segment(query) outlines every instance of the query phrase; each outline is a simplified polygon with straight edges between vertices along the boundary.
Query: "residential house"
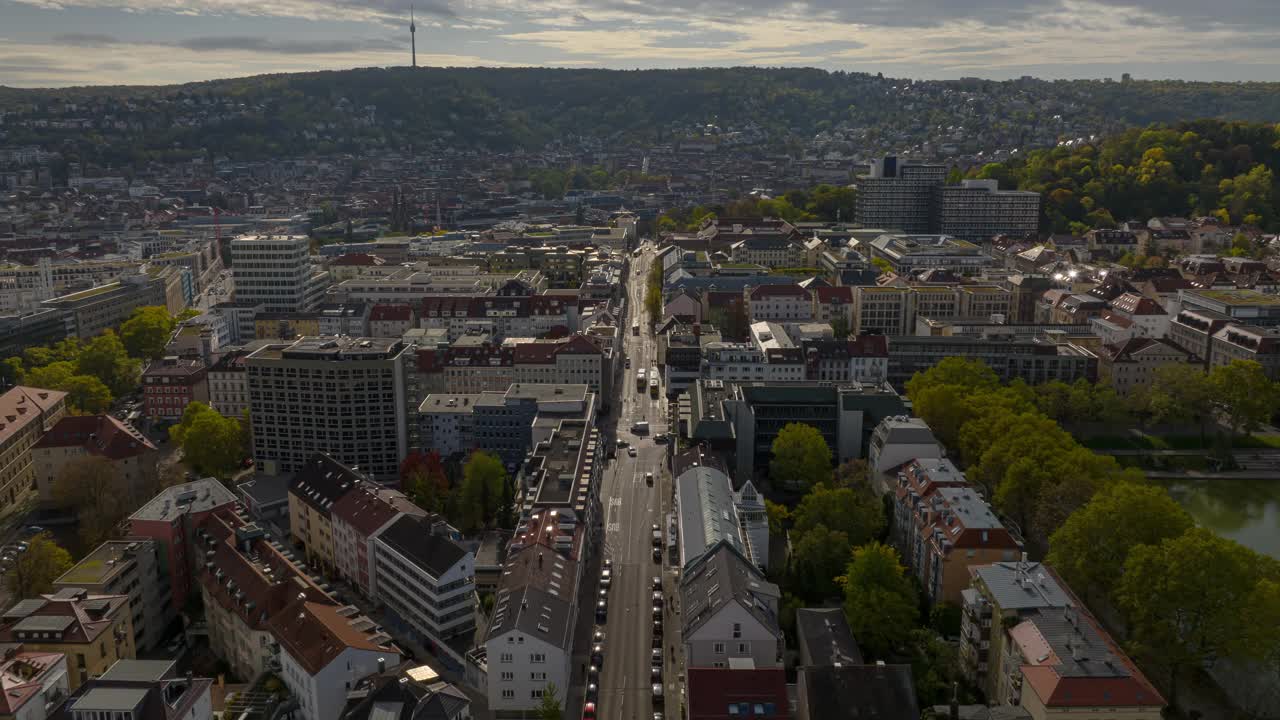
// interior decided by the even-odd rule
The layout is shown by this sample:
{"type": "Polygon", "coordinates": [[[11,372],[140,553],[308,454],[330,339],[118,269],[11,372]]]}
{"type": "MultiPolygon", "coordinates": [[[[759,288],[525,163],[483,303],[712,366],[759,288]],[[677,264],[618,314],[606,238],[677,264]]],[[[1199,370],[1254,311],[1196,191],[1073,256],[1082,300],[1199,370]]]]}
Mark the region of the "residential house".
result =
{"type": "Polygon", "coordinates": [[[8,509],[37,487],[37,474],[33,459],[32,449],[46,432],[54,427],[67,412],[67,393],[18,385],[0,395],[0,509],[8,509]]]}
{"type": "Polygon", "coordinates": [[[128,595],[135,650],[145,652],[155,649],[167,635],[170,623],[178,616],[172,605],[170,583],[160,574],[160,549],[157,541],[139,538],[104,542],[80,560],[53,582],[53,590],[58,591],[73,588],[81,588],[94,595],[128,595]]]}
{"type": "Polygon", "coordinates": [[[329,571],[334,565],[332,513],[334,505],[344,496],[368,481],[364,474],[339,462],[326,453],[315,453],[290,482],[289,494],[290,538],[304,551],[307,562],[329,571]]]}
{"type": "Polygon", "coordinates": [[[762,720],[787,720],[790,716],[785,672],[782,667],[750,668],[689,667],[686,682],[687,711],[684,716],[688,720],[739,720],[743,718],[758,718],[762,720]]]}
{"type": "Polygon", "coordinates": [[[417,506],[402,492],[375,484],[361,482],[335,502],[330,511],[332,530],[333,566],[338,575],[367,598],[377,597],[376,578],[374,570],[374,538],[387,527],[406,514],[425,515],[425,511],[417,506]]]}
{"type": "Polygon", "coordinates": [[[782,594],[777,586],[767,580],[748,558],[728,542],[723,541],[686,568],[680,582],[683,655],[687,668],[705,667],[726,668],[735,662],[748,661],[756,668],[781,668],[783,638],[778,622],[778,603],[782,594]]]}
{"type": "Polygon", "coordinates": [[[416,318],[412,307],[408,305],[377,304],[372,307],[368,321],[370,337],[380,338],[400,338],[410,329],[416,326],[416,318]]]}
{"type": "Polygon", "coordinates": [[[886,720],[918,720],[920,714],[910,665],[888,665],[879,662],[874,665],[837,665],[800,667],[798,671],[796,689],[797,703],[796,720],[826,720],[830,718],[871,717],[886,720]]]}
{"type": "Polygon", "coordinates": [[[40,502],[50,505],[58,503],[55,485],[64,472],[81,458],[91,457],[98,458],[109,464],[117,484],[116,490],[125,497],[131,507],[146,502],[157,488],[158,474],[156,466],[158,451],[155,445],[133,427],[109,415],[64,416],[32,447],[31,451],[37,474],[40,502]]]}
{"type": "Polygon", "coordinates": [[[56,708],[69,691],[67,658],[65,654],[56,652],[29,650],[19,643],[5,647],[3,658],[0,662],[0,720],[45,720],[49,715],[49,709],[56,708]]]}
{"type": "Polygon", "coordinates": [[[68,670],[68,689],[74,690],[91,678],[103,673],[118,659],[135,657],[134,637],[128,595],[92,595],[80,588],[65,588],[55,593],[22,600],[0,615],[0,643],[21,643],[27,651],[66,654],[68,670]]]}
{"type": "Polygon", "coordinates": [[[195,531],[214,513],[235,507],[237,496],[215,478],[207,478],[166,488],[132,514],[129,519],[129,537],[152,539],[157,542],[160,578],[167,582],[172,612],[179,612],[186,609],[192,587],[192,578],[198,575],[204,559],[202,552],[195,548],[195,531]]]}
{"type": "Polygon", "coordinates": [[[214,680],[178,673],[175,660],[143,660],[121,659],[110,666],[106,673],[85,683],[58,708],[53,720],[92,720],[106,718],[127,718],[131,720],[213,720],[212,688],[214,680]]]}
{"type": "Polygon", "coordinates": [[[142,378],[145,413],[153,420],[178,421],[189,403],[193,402],[209,403],[209,395],[206,366],[200,360],[165,357],[150,364],[143,373],[142,378]]]}
{"type": "Polygon", "coordinates": [[[1138,337],[1119,344],[1103,346],[1098,353],[1098,367],[1099,381],[1108,384],[1120,395],[1127,395],[1138,389],[1150,386],[1154,380],[1156,371],[1161,367],[1172,364],[1187,364],[1193,361],[1191,354],[1168,340],[1161,338],[1138,337]]]}

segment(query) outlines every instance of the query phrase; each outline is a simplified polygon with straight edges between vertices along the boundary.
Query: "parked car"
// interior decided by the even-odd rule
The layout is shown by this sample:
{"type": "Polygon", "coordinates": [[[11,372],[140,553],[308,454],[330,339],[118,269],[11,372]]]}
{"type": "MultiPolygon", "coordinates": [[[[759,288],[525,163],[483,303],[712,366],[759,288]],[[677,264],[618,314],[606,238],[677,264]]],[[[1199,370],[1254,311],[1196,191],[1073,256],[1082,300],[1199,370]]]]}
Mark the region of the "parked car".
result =
{"type": "Polygon", "coordinates": [[[665,598],[661,591],[654,591],[652,594],[652,601],[654,606],[659,608],[663,607],[665,598]]]}
{"type": "Polygon", "coordinates": [[[596,707],[594,702],[586,702],[583,708],[582,720],[596,720],[596,707]]]}
{"type": "Polygon", "coordinates": [[[651,666],[651,683],[662,683],[662,666],[651,666]]]}
{"type": "Polygon", "coordinates": [[[645,479],[646,485],[651,486],[654,484],[654,477],[652,472],[646,472],[645,479]]]}
{"type": "Polygon", "coordinates": [[[662,551],[661,547],[655,546],[653,549],[652,558],[653,556],[653,562],[658,563],[662,563],[662,551]]]}
{"type": "Polygon", "coordinates": [[[609,588],[611,585],[612,573],[611,568],[605,567],[601,572],[601,576],[600,585],[605,588],[609,588]]]}
{"type": "Polygon", "coordinates": [[[592,646],[592,652],[590,656],[590,662],[598,668],[603,666],[604,656],[604,647],[600,643],[592,646]]]}
{"type": "Polygon", "coordinates": [[[651,666],[661,666],[663,662],[663,654],[660,648],[656,648],[651,650],[651,666]]]}
{"type": "Polygon", "coordinates": [[[660,576],[653,576],[651,582],[651,589],[657,591],[662,589],[662,580],[660,576]]]}
{"type": "Polygon", "coordinates": [[[633,447],[629,447],[628,450],[628,456],[633,458],[637,456],[637,452],[635,448],[633,447]]]}
{"type": "Polygon", "coordinates": [[[653,683],[651,687],[653,703],[661,703],[663,699],[663,685],[660,683],[653,683]]]}

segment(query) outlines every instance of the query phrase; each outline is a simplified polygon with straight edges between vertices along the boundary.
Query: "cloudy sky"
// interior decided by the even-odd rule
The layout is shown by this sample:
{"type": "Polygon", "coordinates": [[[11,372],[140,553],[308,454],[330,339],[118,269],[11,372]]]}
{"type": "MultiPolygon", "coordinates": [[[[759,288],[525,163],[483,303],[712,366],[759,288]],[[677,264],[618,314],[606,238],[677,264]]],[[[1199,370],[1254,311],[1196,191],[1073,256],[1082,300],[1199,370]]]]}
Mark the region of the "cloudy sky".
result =
{"type": "MultiPolygon", "coordinates": [[[[416,0],[418,64],[466,66],[540,65],[566,67],[652,68],[725,65],[812,66],[930,79],[975,76],[1001,79],[1029,74],[1049,78],[1114,77],[1129,71],[1134,77],[1209,80],[1276,80],[1280,59],[1280,0],[762,0],[416,0]]],[[[265,73],[409,64],[407,0],[0,0],[0,85],[160,84],[265,73]]]]}

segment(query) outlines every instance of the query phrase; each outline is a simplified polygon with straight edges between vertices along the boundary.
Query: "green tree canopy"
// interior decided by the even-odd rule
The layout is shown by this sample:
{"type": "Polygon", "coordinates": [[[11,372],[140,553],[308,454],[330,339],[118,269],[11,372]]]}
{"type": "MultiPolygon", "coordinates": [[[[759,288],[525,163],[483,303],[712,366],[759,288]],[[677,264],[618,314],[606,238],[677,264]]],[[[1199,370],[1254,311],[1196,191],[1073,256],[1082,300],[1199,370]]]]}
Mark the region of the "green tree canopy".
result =
{"type": "Polygon", "coordinates": [[[1215,367],[1209,376],[1209,384],[1214,396],[1220,404],[1233,434],[1252,432],[1268,421],[1276,411],[1280,398],[1276,385],[1266,375],[1261,365],[1255,361],[1235,360],[1227,365],[1215,367]]]}
{"type": "Polygon", "coordinates": [[[834,487],[826,483],[818,483],[813,486],[793,511],[794,524],[793,533],[804,534],[823,526],[831,530],[842,532],[852,545],[862,545],[878,537],[884,528],[885,518],[881,501],[866,488],[834,487]]]}
{"type": "Polygon", "coordinates": [[[463,530],[476,530],[499,520],[499,514],[507,494],[505,487],[508,482],[507,473],[501,461],[497,456],[477,450],[471,454],[463,470],[463,481],[461,486],[457,520],[463,530]]]}
{"type": "Polygon", "coordinates": [[[53,582],[72,567],[72,559],[69,553],[54,542],[47,533],[41,533],[28,541],[29,546],[27,551],[19,554],[6,574],[6,588],[13,599],[26,599],[52,592],[53,582]]]}
{"type": "Polygon", "coordinates": [[[182,448],[185,460],[195,471],[227,478],[238,469],[242,461],[248,454],[241,422],[234,418],[226,418],[203,403],[193,402],[186,407],[179,423],[169,428],[170,439],[182,448]]]}
{"type": "Polygon", "coordinates": [[[120,327],[120,337],[129,356],[146,361],[155,360],[161,356],[176,326],[176,320],[170,315],[165,307],[159,306],[138,307],[120,327]]]}
{"type": "Polygon", "coordinates": [[[906,575],[895,550],[879,543],[871,543],[855,550],[843,581],[845,591],[844,610],[853,633],[870,658],[890,658],[905,644],[919,620],[919,611],[915,589],[906,575]]]}
{"type": "Polygon", "coordinates": [[[852,545],[847,534],[838,530],[832,530],[820,524],[798,535],[792,550],[792,568],[791,585],[799,595],[812,602],[820,602],[840,595],[840,587],[837,580],[846,570],[850,561],[852,545]]]}
{"type": "Polygon", "coordinates": [[[790,423],[784,426],[772,443],[773,458],[770,465],[770,478],[783,487],[795,490],[807,488],[812,484],[830,479],[832,472],[832,453],[824,438],[814,426],[801,423],[790,423]]]}
{"type": "Polygon", "coordinates": [[[1047,561],[1059,571],[1073,588],[1094,598],[1110,597],[1121,577],[1130,552],[1139,545],[1156,546],[1168,539],[1179,537],[1194,525],[1192,518],[1163,488],[1152,485],[1118,482],[1100,491],[1083,507],[1071,515],[1052,536],[1047,561]]]}
{"type": "Polygon", "coordinates": [[[138,361],[130,358],[120,338],[113,332],[109,330],[97,336],[84,345],[76,362],[76,374],[92,375],[97,378],[117,396],[126,394],[137,388],[140,372],[140,365],[138,361]]]}

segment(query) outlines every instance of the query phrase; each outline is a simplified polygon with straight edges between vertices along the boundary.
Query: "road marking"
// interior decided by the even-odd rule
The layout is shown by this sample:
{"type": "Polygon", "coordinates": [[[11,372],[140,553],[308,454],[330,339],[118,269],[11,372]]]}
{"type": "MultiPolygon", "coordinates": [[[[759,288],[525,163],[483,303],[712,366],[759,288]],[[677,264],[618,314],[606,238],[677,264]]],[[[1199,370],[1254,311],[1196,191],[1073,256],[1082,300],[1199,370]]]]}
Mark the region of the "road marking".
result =
{"type": "Polygon", "coordinates": [[[619,532],[621,528],[619,518],[622,501],[622,497],[613,497],[609,499],[607,532],[619,532]]]}

